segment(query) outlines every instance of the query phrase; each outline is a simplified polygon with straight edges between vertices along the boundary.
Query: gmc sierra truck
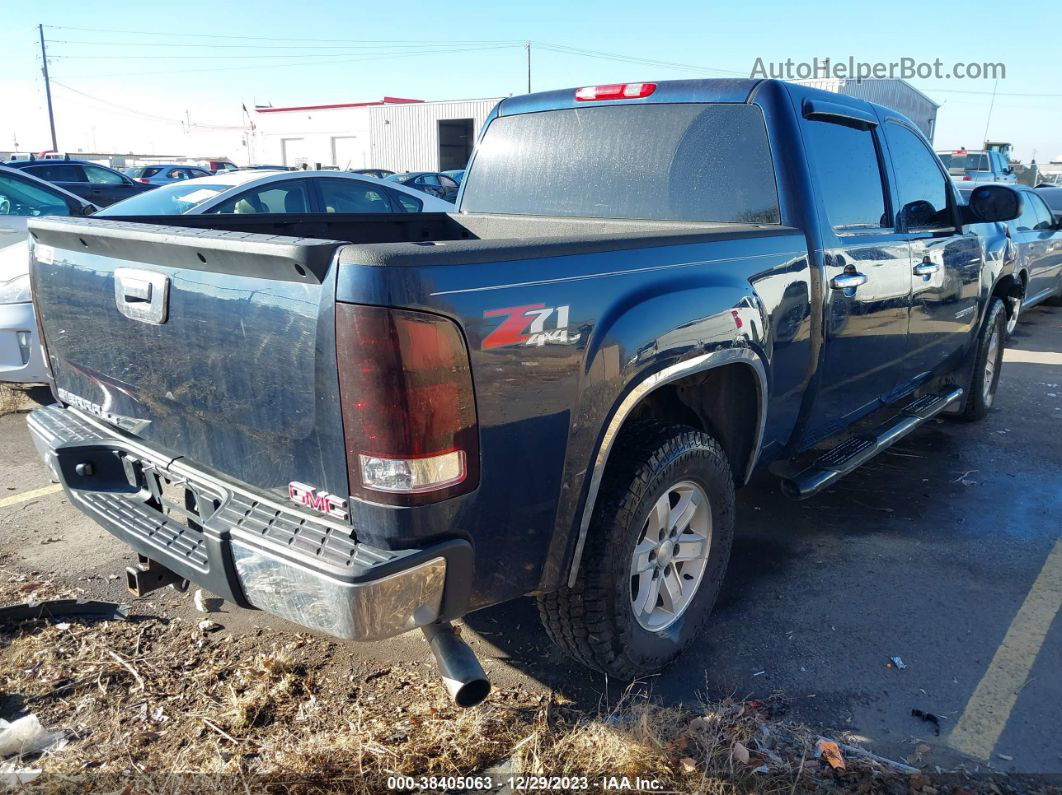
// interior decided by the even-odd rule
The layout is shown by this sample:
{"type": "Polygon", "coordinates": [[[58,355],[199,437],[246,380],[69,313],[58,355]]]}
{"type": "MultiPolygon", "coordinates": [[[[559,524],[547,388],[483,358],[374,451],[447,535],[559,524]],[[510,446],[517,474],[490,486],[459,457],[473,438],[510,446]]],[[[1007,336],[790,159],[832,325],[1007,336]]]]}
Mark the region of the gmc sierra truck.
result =
{"type": "Polygon", "coordinates": [[[33,289],[56,402],[28,418],[37,445],[74,504],[135,550],[140,562],[126,573],[134,593],[191,581],[229,600],[344,639],[377,640],[422,627],[457,703],[474,705],[490,690],[482,670],[449,623],[470,611],[533,594],[550,637],[586,665],[625,679],[664,667],[704,628],[726,571],[736,519],[734,489],[767,467],[795,499],[810,497],[943,410],[972,421],[986,415],[996,393],[1012,271],[976,229],[1018,216],[1022,199],[1006,186],[980,186],[964,204],[926,141],[903,115],[863,101],[775,81],[698,80],[585,87],[505,99],[481,131],[455,212],[397,215],[222,215],[31,220],[33,289]]]}

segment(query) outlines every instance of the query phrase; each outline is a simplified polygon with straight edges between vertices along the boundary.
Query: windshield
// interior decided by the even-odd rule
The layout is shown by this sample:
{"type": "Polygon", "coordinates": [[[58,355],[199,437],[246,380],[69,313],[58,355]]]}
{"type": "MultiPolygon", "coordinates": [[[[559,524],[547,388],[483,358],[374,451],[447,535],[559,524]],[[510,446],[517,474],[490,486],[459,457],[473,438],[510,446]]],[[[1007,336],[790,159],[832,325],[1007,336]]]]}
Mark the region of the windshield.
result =
{"type": "Polygon", "coordinates": [[[488,127],[464,181],[461,211],[470,212],[634,219],[750,223],[778,223],[780,215],[771,154],[761,110],[751,105],[723,104],[644,104],[554,110],[496,118],[488,127]]]}
{"type": "Polygon", "coordinates": [[[100,216],[153,215],[175,215],[182,214],[232,188],[232,185],[206,184],[196,181],[187,181],[168,185],[136,195],[111,205],[95,215],[100,216]]]}

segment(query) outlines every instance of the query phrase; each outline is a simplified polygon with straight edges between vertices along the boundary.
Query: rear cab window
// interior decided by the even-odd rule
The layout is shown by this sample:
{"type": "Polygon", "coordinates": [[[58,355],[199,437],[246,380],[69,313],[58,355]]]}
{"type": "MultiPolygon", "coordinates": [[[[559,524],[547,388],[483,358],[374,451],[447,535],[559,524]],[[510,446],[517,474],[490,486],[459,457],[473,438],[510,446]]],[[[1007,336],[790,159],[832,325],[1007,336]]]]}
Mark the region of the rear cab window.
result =
{"type": "Polygon", "coordinates": [[[465,181],[461,212],[652,220],[776,224],[781,221],[772,158],[762,112],[754,105],[716,103],[662,104],[646,103],[564,109],[497,117],[487,128],[465,181]]]}

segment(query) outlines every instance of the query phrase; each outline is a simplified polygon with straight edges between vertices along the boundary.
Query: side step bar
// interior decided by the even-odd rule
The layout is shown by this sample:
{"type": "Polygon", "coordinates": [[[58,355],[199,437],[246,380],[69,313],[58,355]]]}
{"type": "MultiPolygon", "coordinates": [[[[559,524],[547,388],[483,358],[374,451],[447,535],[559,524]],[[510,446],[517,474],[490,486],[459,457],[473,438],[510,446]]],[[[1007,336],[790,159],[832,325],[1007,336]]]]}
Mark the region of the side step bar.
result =
{"type": "Polygon", "coordinates": [[[860,432],[846,439],[836,446],[820,455],[808,465],[791,474],[780,473],[782,493],[793,499],[802,500],[813,496],[895,443],[960,399],[963,393],[963,388],[957,388],[946,394],[927,394],[916,399],[901,409],[898,414],[875,428],[860,432]]]}

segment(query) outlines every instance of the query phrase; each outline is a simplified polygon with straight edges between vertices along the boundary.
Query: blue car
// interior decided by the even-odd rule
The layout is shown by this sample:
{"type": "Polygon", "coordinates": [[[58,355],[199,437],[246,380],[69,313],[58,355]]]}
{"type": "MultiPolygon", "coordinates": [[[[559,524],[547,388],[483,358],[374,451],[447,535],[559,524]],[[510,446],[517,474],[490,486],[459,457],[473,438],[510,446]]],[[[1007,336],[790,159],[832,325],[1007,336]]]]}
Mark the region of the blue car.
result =
{"type": "Polygon", "coordinates": [[[148,185],[162,185],[205,176],[210,176],[212,172],[202,167],[185,165],[169,164],[158,164],[156,165],[139,166],[125,169],[124,173],[136,181],[148,185]]]}

